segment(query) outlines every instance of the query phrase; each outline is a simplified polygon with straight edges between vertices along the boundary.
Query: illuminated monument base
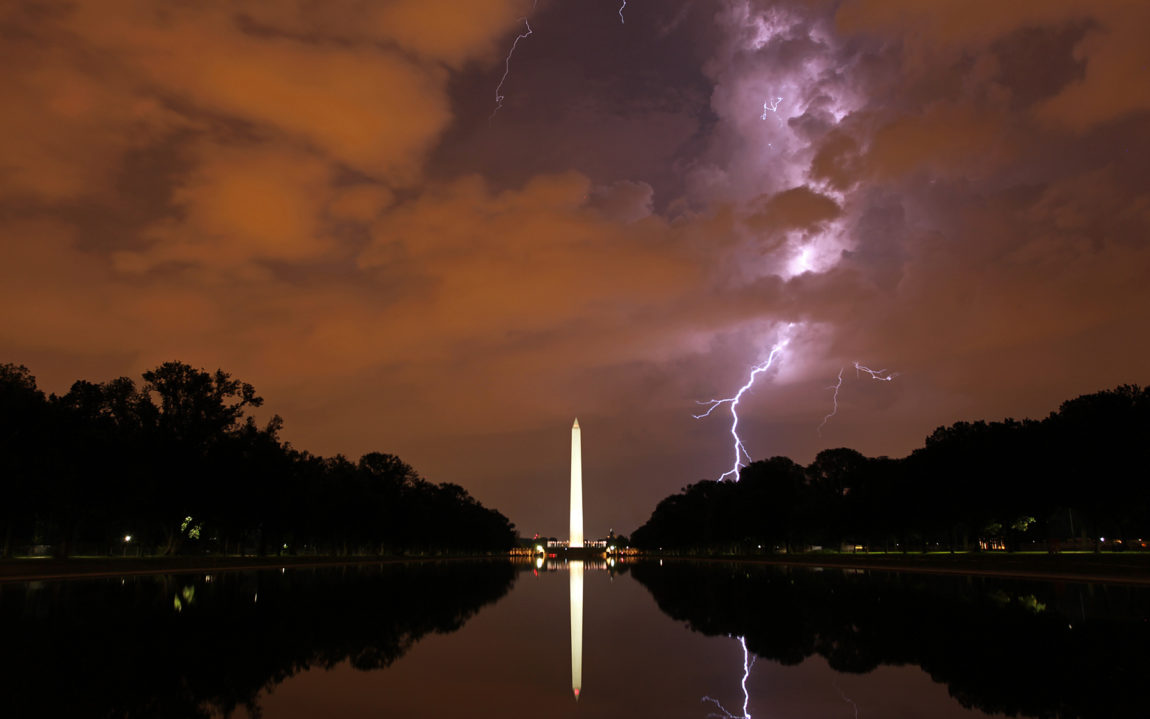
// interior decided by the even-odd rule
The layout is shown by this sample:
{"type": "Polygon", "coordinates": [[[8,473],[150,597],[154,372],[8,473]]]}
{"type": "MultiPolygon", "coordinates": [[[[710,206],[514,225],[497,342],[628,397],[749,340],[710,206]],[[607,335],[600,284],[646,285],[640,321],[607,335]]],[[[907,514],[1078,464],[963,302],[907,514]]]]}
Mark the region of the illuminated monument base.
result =
{"type": "Polygon", "coordinates": [[[546,544],[546,551],[551,556],[560,558],[564,560],[596,560],[603,561],[607,554],[607,542],[603,540],[593,540],[585,542],[583,547],[570,548],[565,540],[548,540],[546,544]]]}

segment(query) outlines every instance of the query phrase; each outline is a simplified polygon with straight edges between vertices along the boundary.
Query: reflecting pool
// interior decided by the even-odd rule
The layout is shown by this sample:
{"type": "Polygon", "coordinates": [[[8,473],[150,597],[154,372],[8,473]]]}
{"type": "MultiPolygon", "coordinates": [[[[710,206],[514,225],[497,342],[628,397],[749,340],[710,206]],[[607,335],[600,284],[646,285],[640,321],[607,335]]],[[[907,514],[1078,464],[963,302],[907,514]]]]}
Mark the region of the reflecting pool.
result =
{"type": "Polygon", "coordinates": [[[667,561],[608,566],[600,562],[533,564],[437,562],[0,584],[0,716],[261,717],[724,717],[973,717],[1000,714],[1041,717],[1129,717],[1149,715],[1140,688],[1150,669],[1150,591],[1129,586],[1007,581],[999,579],[667,561]]]}

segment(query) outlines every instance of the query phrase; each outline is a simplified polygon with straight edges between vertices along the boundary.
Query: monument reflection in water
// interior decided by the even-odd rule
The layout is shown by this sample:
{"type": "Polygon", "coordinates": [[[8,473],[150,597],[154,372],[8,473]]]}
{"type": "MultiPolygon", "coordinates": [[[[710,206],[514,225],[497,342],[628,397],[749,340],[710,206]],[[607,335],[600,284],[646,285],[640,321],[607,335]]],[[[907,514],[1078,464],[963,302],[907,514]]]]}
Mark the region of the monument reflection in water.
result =
{"type": "Polygon", "coordinates": [[[583,575],[584,569],[582,561],[577,560],[569,562],[570,603],[571,655],[572,688],[576,701],[579,697],[582,686],[582,646],[583,624],[583,575]]]}
{"type": "MultiPolygon", "coordinates": [[[[570,559],[564,562],[567,568],[568,585],[570,592],[570,629],[572,629],[572,692],[577,700],[583,692],[583,573],[614,569],[614,559],[570,559]]],[[[540,558],[536,568],[543,568],[546,563],[540,558]]],[[[557,571],[558,567],[550,570],[557,571]]]]}
{"type": "Polygon", "coordinates": [[[611,569],[615,560],[593,559],[573,559],[557,564],[538,558],[535,565],[536,570],[547,568],[547,571],[561,571],[565,567],[569,576],[570,644],[571,676],[571,684],[574,697],[577,701],[582,693],[583,627],[585,572],[611,569]]]}

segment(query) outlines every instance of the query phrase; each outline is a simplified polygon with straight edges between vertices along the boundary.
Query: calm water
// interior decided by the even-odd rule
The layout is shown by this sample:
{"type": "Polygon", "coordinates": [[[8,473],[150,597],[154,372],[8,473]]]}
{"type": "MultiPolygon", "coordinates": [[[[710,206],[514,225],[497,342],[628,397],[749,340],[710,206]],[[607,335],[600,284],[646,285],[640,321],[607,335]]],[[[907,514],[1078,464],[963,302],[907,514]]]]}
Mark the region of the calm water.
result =
{"type": "Polygon", "coordinates": [[[0,585],[0,717],[91,716],[434,717],[830,717],[969,717],[999,714],[1052,717],[1134,717],[1150,715],[1140,688],[1150,669],[1150,592],[1125,587],[667,562],[625,567],[444,563],[0,585]]]}

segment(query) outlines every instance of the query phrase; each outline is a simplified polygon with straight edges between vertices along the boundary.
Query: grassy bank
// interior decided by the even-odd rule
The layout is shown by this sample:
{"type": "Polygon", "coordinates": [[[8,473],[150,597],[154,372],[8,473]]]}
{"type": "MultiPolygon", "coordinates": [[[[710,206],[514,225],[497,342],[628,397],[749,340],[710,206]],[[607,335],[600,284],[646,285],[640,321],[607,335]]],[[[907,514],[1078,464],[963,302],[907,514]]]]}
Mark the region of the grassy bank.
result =
{"type": "Polygon", "coordinates": [[[1049,554],[1045,552],[909,553],[839,553],[813,552],[804,554],[692,557],[712,561],[731,561],[779,565],[951,574],[1012,577],[1051,581],[1101,582],[1150,585],[1150,552],[1095,553],[1091,552],[1049,554]]]}
{"type": "Polygon", "coordinates": [[[308,556],[259,557],[255,556],[199,556],[155,557],[75,557],[67,559],[39,558],[19,558],[0,561],[0,582],[43,580],[78,579],[154,574],[200,573],[210,571],[272,569],[290,567],[327,567],[419,561],[440,561],[450,559],[491,559],[487,555],[418,556],[395,556],[355,555],[338,557],[308,556]]]}
{"type": "MultiPolygon", "coordinates": [[[[919,553],[847,553],[814,552],[802,554],[731,556],[677,556],[664,558],[793,566],[1010,577],[1050,581],[1096,582],[1150,585],[1150,552],[1095,553],[1091,552],[1050,554],[1037,552],[919,553]]],[[[45,558],[20,558],[0,561],[0,582],[91,578],[154,574],[306,567],[348,566],[413,561],[432,561],[448,559],[502,559],[504,555],[442,556],[384,556],[364,555],[336,557],[309,556],[261,557],[252,556],[112,557],[76,557],[64,560],[45,558]]]]}

